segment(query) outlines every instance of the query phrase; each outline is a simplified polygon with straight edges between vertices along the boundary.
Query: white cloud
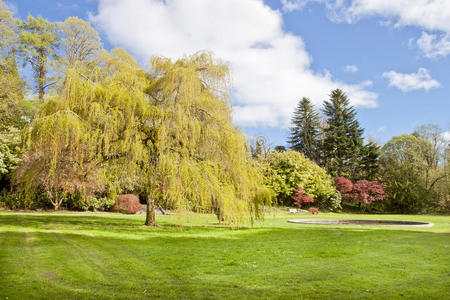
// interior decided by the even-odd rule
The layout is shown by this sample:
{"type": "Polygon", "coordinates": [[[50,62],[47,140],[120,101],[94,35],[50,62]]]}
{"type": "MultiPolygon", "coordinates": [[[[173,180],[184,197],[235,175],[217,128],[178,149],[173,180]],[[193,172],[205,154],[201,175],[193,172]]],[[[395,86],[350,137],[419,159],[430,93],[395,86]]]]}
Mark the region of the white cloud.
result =
{"type": "Polygon", "coordinates": [[[260,0],[165,0],[136,0],[132,1],[118,0],[100,0],[97,15],[91,18],[105,33],[108,38],[113,44],[124,47],[143,60],[147,62],[151,55],[163,55],[167,57],[176,58],[202,50],[210,50],[230,66],[233,78],[234,122],[239,125],[250,126],[287,126],[299,97],[309,97],[316,104],[321,104],[333,88],[341,88],[347,93],[353,105],[371,107],[377,106],[377,95],[366,89],[370,82],[364,82],[357,85],[350,85],[336,80],[328,73],[316,73],[310,69],[311,59],[301,38],[283,31],[282,16],[280,12],[272,9],[260,0]]]}
{"type": "Polygon", "coordinates": [[[417,44],[424,53],[428,58],[433,58],[450,54],[450,34],[446,34],[439,37],[434,34],[429,34],[425,32],[422,32],[422,36],[417,40],[417,44]]]}
{"type": "Polygon", "coordinates": [[[296,11],[298,10],[302,10],[308,3],[313,2],[322,2],[322,0],[281,0],[282,7],[283,11],[288,12],[296,11]]]}
{"type": "Polygon", "coordinates": [[[353,23],[364,17],[378,17],[387,18],[381,24],[397,27],[402,26],[416,26],[431,31],[436,31],[441,33],[440,40],[436,35],[424,33],[417,41],[417,45],[424,53],[429,58],[434,57],[450,55],[450,0],[282,0],[283,10],[287,12],[295,10],[301,10],[307,4],[311,2],[324,2],[328,10],[329,18],[337,22],[342,22],[353,23]]]}
{"type": "Polygon", "coordinates": [[[339,0],[327,0],[327,6],[334,14],[337,19],[351,23],[363,17],[378,16],[396,19],[395,26],[405,26],[409,25],[422,27],[429,30],[437,30],[450,32],[450,1],[446,0],[355,0],[345,1],[339,0]]]}
{"type": "Polygon", "coordinates": [[[358,67],[355,65],[349,65],[345,66],[345,71],[349,72],[354,73],[358,71],[358,67]]]}
{"type": "Polygon", "coordinates": [[[389,79],[389,85],[397,88],[404,92],[422,89],[428,90],[432,88],[440,87],[440,83],[432,78],[427,69],[423,68],[419,68],[417,73],[409,73],[411,74],[404,73],[400,73],[393,71],[385,72],[382,76],[389,79]]]}

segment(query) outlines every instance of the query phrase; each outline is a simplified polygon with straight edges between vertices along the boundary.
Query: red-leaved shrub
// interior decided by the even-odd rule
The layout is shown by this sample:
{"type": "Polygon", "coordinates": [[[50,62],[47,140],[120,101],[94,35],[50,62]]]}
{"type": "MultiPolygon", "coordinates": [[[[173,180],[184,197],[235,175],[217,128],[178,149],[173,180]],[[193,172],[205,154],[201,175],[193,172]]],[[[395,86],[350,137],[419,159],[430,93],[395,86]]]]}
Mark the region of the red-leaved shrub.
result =
{"type": "Polygon", "coordinates": [[[337,177],[335,180],[335,185],[336,189],[340,192],[341,196],[345,198],[350,197],[350,195],[353,189],[353,183],[349,180],[343,177],[337,177]]]}
{"type": "Polygon", "coordinates": [[[314,214],[319,214],[319,212],[318,208],[314,207],[310,207],[308,210],[311,214],[316,215],[314,214]]]}
{"type": "Polygon", "coordinates": [[[138,212],[142,211],[143,206],[140,204],[139,199],[138,197],[132,194],[121,194],[123,195],[119,195],[113,208],[114,211],[118,211],[122,213],[131,214],[135,214],[138,212]]]}
{"type": "Polygon", "coordinates": [[[385,185],[380,183],[377,181],[360,180],[353,184],[350,180],[342,177],[335,178],[335,184],[336,188],[341,194],[343,198],[347,198],[352,200],[356,202],[362,203],[369,204],[375,201],[383,200],[387,198],[387,194],[385,192],[385,185]]]}
{"type": "Polygon", "coordinates": [[[372,202],[377,201],[383,200],[387,198],[387,195],[384,190],[386,186],[376,181],[358,180],[353,186],[352,195],[352,199],[358,202],[369,204],[372,202]]]}
{"type": "Polygon", "coordinates": [[[304,194],[304,192],[305,192],[303,188],[299,187],[300,188],[295,189],[292,194],[291,197],[294,201],[294,205],[295,205],[300,208],[302,203],[310,203],[314,202],[314,199],[304,194]]]}

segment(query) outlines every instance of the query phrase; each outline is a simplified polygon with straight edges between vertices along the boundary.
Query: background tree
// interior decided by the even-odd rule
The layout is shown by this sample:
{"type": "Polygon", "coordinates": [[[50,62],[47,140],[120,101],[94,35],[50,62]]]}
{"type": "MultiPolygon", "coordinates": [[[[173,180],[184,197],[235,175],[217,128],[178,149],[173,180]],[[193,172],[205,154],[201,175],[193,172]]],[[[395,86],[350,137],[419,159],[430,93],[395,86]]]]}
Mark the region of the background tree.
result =
{"type": "Polygon", "coordinates": [[[438,188],[440,182],[445,182],[449,174],[444,168],[436,164],[435,159],[439,154],[431,142],[419,136],[415,135],[404,134],[393,138],[383,146],[381,160],[381,174],[383,181],[387,186],[387,193],[389,194],[388,209],[394,211],[406,213],[414,213],[421,212],[432,209],[442,198],[446,199],[448,196],[448,191],[441,191],[438,188]]]}
{"type": "Polygon", "coordinates": [[[379,168],[380,146],[373,142],[369,142],[361,147],[360,157],[358,158],[359,162],[359,166],[357,170],[355,170],[354,177],[360,179],[366,179],[374,181],[378,178],[379,172],[379,168]]]}
{"type": "MultiPolygon", "coordinates": [[[[434,170],[438,169],[439,165],[443,163],[444,154],[443,152],[448,143],[442,136],[443,130],[438,126],[434,124],[430,124],[426,125],[423,125],[416,128],[412,135],[420,139],[427,140],[428,142],[423,142],[418,144],[418,149],[425,164],[424,173],[425,171],[425,185],[427,186],[432,183],[432,174],[434,170]]],[[[441,176],[445,176],[442,173],[441,176]]]]}
{"type": "Polygon", "coordinates": [[[259,157],[257,156],[263,155],[265,156],[270,150],[270,145],[266,137],[261,135],[254,137],[254,145],[250,144],[249,146],[251,157],[255,159],[259,157]]]}
{"type": "Polygon", "coordinates": [[[87,68],[92,67],[103,48],[102,45],[101,40],[98,34],[89,23],[77,17],[70,17],[63,22],[58,22],[57,24],[60,34],[62,52],[61,59],[63,64],[67,67],[72,67],[77,63],[83,65],[87,68]]]}
{"type": "Polygon", "coordinates": [[[17,45],[18,23],[19,21],[15,19],[1,0],[0,1],[0,131],[4,131],[11,126],[15,126],[22,122],[21,121],[19,115],[19,103],[23,98],[24,84],[19,75],[15,57],[17,45]]]}
{"type": "Polygon", "coordinates": [[[314,110],[312,103],[309,99],[304,97],[299,102],[294,112],[294,115],[292,119],[292,125],[290,132],[289,142],[292,150],[304,153],[306,157],[317,163],[319,160],[319,146],[320,142],[319,135],[319,116],[314,110]]]}
{"type": "Polygon", "coordinates": [[[9,190],[13,172],[19,163],[21,157],[20,140],[20,131],[32,117],[32,108],[30,101],[24,101],[24,89],[25,85],[19,74],[16,59],[16,50],[18,46],[18,25],[19,21],[15,19],[5,5],[0,0],[0,190],[5,189],[9,190]]]}
{"type": "Polygon", "coordinates": [[[11,53],[14,52],[15,48],[17,45],[17,38],[18,26],[19,20],[15,19],[12,14],[3,2],[0,0],[0,54],[3,59],[10,56],[11,53]]]}
{"type": "Polygon", "coordinates": [[[352,179],[371,178],[375,177],[378,167],[378,149],[376,145],[371,143],[365,146],[362,139],[363,130],[356,119],[356,113],[353,107],[351,106],[348,98],[342,90],[336,89],[331,92],[330,100],[324,102],[324,107],[323,111],[326,118],[326,126],[323,130],[323,141],[321,147],[323,158],[322,164],[334,177],[344,176],[352,179]]]}
{"type": "Polygon", "coordinates": [[[286,146],[278,145],[274,147],[274,151],[282,152],[286,152],[287,151],[285,147],[286,146]]]}
{"type": "Polygon", "coordinates": [[[20,48],[24,61],[30,64],[33,72],[37,87],[40,102],[43,102],[46,89],[50,86],[55,83],[53,78],[48,77],[49,69],[49,61],[54,54],[58,43],[58,38],[55,25],[42,17],[35,18],[29,15],[26,21],[20,25],[21,31],[19,36],[20,42],[20,48]]]}

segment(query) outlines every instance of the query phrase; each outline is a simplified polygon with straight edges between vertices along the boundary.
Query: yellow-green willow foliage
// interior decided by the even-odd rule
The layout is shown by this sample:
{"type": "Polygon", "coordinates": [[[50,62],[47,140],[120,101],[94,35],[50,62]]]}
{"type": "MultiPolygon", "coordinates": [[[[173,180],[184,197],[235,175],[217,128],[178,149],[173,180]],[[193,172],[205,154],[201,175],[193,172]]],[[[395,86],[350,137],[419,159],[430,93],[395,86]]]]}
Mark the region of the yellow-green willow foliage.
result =
{"type": "Polygon", "coordinates": [[[105,53],[102,58],[102,65],[98,66],[89,78],[82,74],[76,69],[69,69],[62,92],[55,98],[46,102],[35,119],[25,131],[27,154],[16,175],[16,185],[30,199],[39,192],[45,192],[55,208],[58,209],[66,193],[80,193],[85,196],[96,193],[109,193],[111,197],[122,190],[132,190],[141,185],[141,168],[148,160],[148,151],[146,145],[146,130],[153,125],[146,121],[154,119],[151,108],[143,91],[145,80],[145,74],[124,50],[113,50],[111,54],[105,53]]]}
{"type": "MultiPolygon", "coordinates": [[[[149,185],[150,199],[163,199],[170,205],[182,211],[215,212],[221,222],[237,223],[248,217],[259,217],[263,205],[270,203],[271,192],[262,185],[261,173],[250,162],[245,139],[231,124],[230,104],[227,89],[229,78],[229,71],[225,65],[215,62],[210,53],[198,53],[192,56],[173,62],[169,59],[156,57],[151,60],[150,84],[147,90],[152,105],[158,109],[159,115],[154,143],[155,151],[151,159],[149,185]]],[[[155,221],[151,210],[152,200],[148,204],[147,225],[153,225],[155,221]]]]}
{"type": "Polygon", "coordinates": [[[16,175],[16,185],[29,198],[44,191],[56,209],[60,206],[66,194],[79,193],[84,196],[107,193],[112,197],[122,191],[133,192],[145,196],[148,204],[146,225],[155,225],[154,206],[159,203],[181,211],[215,212],[220,220],[231,224],[237,223],[249,217],[260,217],[263,205],[270,203],[271,197],[270,191],[262,185],[261,173],[249,159],[245,138],[231,125],[229,98],[227,92],[228,70],[224,65],[215,63],[210,53],[200,53],[175,62],[162,58],[152,58],[150,73],[146,74],[124,50],[114,50],[102,55],[96,68],[87,75],[76,67],[68,70],[63,88],[59,96],[44,103],[37,117],[26,130],[25,137],[28,152],[16,175]]]}

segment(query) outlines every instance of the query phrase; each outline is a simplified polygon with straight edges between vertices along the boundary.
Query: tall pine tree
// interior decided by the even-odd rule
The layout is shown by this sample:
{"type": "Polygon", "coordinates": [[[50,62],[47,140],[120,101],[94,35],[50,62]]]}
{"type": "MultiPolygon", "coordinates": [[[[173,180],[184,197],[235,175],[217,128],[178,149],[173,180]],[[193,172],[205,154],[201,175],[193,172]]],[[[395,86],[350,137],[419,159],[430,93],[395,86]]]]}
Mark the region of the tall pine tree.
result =
{"type": "Polygon", "coordinates": [[[291,133],[289,138],[289,142],[292,150],[304,153],[306,157],[318,163],[319,153],[318,154],[319,139],[319,116],[314,110],[313,106],[310,100],[304,97],[299,102],[293,116],[292,121],[291,133]]]}
{"type": "Polygon", "coordinates": [[[20,44],[19,49],[25,62],[30,64],[36,81],[38,96],[41,103],[43,103],[45,94],[47,88],[55,83],[53,78],[48,77],[50,59],[55,55],[58,44],[58,38],[55,24],[52,23],[41,17],[35,18],[29,15],[26,21],[21,24],[21,32],[19,36],[20,44]]]}
{"type": "Polygon", "coordinates": [[[324,128],[324,139],[321,148],[324,158],[323,163],[329,173],[336,177],[345,177],[353,179],[358,176],[361,166],[361,156],[365,154],[362,137],[363,131],[356,119],[356,113],[353,107],[351,106],[348,98],[342,90],[336,89],[331,92],[329,101],[325,101],[323,111],[326,118],[326,128],[324,128]]]}

